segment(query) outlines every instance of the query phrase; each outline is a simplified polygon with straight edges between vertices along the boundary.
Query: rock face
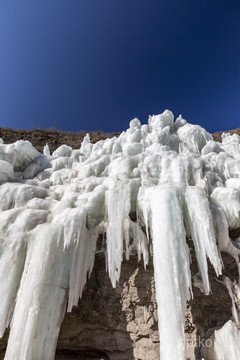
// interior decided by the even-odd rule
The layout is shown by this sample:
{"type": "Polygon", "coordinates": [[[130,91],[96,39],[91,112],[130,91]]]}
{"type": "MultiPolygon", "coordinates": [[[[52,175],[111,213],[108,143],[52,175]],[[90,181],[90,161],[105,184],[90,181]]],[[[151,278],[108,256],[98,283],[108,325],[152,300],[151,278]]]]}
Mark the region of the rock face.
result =
{"type": "MultiPolygon", "coordinates": [[[[70,359],[74,352],[79,353],[82,359],[85,352],[94,358],[95,354],[100,353],[103,359],[116,360],[145,359],[154,360],[159,358],[159,339],[157,327],[157,309],[155,295],[152,262],[145,272],[142,262],[138,263],[135,257],[123,263],[121,280],[115,289],[112,288],[108,274],[105,269],[104,254],[97,254],[93,272],[85,288],[85,290],[77,308],[71,313],[67,314],[61,328],[57,349],[56,359],[70,359]],[[65,356],[62,349],[66,349],[70,352],[65,356]],[[78,352],[82,350],[82,355],[78,352]]],[[[100,359],[99,355],[96,355],[96,359],[100,359]]]]}
{"type": "MultiPolygon", "coordinates": [[[[104,254],[100,253],[96,255],[94,268],[90,278],[87,283],[78,305],[71,313],[67,313],[62,324],[57,345],[56,360],[78,359],[87,360],[93,359],[112,360],[159,360],[159,340],[154,281],[154,273],[152,259],[145,271],[142,262],[138,262],[136,257],[131,257],[129,261],[123,261],[120,282],[113,289],[109,277],[106,271],[104,254]]],[[[193,287],[193,298],[188,305],[185,320],[186,360],[200,360],[206,345],[205,341],[212,333],[214,328],[220,327],[231,318],[231,300],[225,286],[216,280],[214,270],[209,265],[209,274],[212,292],[211,296],[205,296],[197,287],[193,287]]],[[[40,150],[50,138],[51,152],[64,142],[72,146],[75,145],[68,142],[68,136],[63,134],[57,137],[53,130],[50,135],[44,130],[44,136],[33,131],[31,133],[24,131],[20,132],[12,131],[12,138],[10,129],[1,129],[0,136],[7,142],[12,142],[18,139],[28,139],[40,150]]],[[[224,274],[232,280],[238,280],[238,270],[234,260],[226,254],[222,254],[224,265],[224,274]]],[[[0,343],[0,360],[3,359],[8,334],[7,331],[0,343]]],[[[192,273],[197,275],[198,269],[193,253],[192,273]]],[[[232,240],[240,235],[240,231],[236,231],[231,234],[232,240]]],[[[75,141],[78,147],[81,141],[76,137],[75,141]]]]}
{"type": "MultiPolygon", "coordinates": [[[[159,360],[159,339],[157,317],[157,306],[155,296],[153,269],[152,261],[145,271],[142,262],[138,263],[135,257],[123,262],[120,281],[116,288],[112,288],[105,266],[104,254],[97,254],[93,272],[85,287],[83,295],[74,311],[66,315],[61,328],[55,360],[80,359],[139,360],[159,360]]],[[[214,272],[210,268],[210,275],[212,291],[211,296],[206,296],[197,288],[193,288],[193,298],[188,306],[185,320],[186,360],[200,360],[205,346],[204,340],[208,337],[209,330],[221,326],[231,318],[231,300],[225,287],[220,283],[216,281],[214,272]]],[[[237,267],[230,257],[222,256],[226,264],[225,273],[232,278],[237,278],[237,267]]],[[[193,271],[196,267],[196,263],[192,263],[193,271]]]]}

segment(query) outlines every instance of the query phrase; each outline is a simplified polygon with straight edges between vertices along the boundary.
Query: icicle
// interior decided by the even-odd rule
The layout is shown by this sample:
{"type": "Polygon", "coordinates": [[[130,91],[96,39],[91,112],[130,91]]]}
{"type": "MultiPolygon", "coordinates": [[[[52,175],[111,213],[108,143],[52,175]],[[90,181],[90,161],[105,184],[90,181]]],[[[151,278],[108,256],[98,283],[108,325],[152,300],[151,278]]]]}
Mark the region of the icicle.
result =
{"type": "Polygon", "coordinates": [[[145,198],[150,200],[150,209],[149,213],[151,234],[153,243],[154,261],[154,271],[157,301],[158,305],[158,313],[160,337],[160,354],[161,360],[185,360],[184,351],[184,322],[186,306],[186,302],[190,298],[191,284],[191,279],[188,248],[186,242],[186,235],[182,216],[181,189],[174,186],[162,185],[145,190],[145,198]]]}
{"type": "Polygon", "coordinates": [[[148,242],[146,236],[140,227],[139,224],[132,221],[130,223],[130,227],[131,235],[133,239],[133,245],[130,247],[129,252],[130,254],[135,248],[137,251],[138,257],[138,261],[142,260],[141,259],[141,255],[143,255],[144,268],[146,269],[146,265],[148,265],[149,255],[148,246],[148,242]]]}
{"type": "Polygon", "coordinates": [[[114,179],[109,183],[109,187],[106,193],[106,200],[107,222],[106,226],[107,228],[107,259],[109,275],[114,288],[116,286],[116,282],[119,279],[121,271],[121,264],[123,257],[123,241],[124,233],[129,231],[127,227],[129,226],[127,220],[129,216],[130,208],[130,185],[124,180],[114,179]]]}
{"type": "Polygon", "coordinates": [[[194,244],[195,250],[200,271],[203,281],[204,288],[206,294],[209,294],[210,288],[208,276],[207,256],[215,269],[217,275],[221,274],[221,264],[218,253],[215,236],[213,224],[211,215],[209,203],[206,197],[204,190],[200,188],[196,187],[186,187],[185,196],[184,217],[187,223],[190,234],[194,244]]]}
{"type": "Polygon", "coordinates": [[[98,232],[92,233],[90,236],[88,229],[83,225],[79,238],[72,247],[71,262],[70,268],[69,291],[68,304],[67,311],[71,311],[73,306],[77,306],[79,299],[82,295],[82,291],[87,279],[87,274],[91,274],[92,268],[93,268],[96,243],[98,236],[98,232]]]}
{"type": "Polygon", "coordinates": [[[60,236],[62,238],[61,227],[42,225],[41,230],[36,236],[31,239],[28,246],[26,260],[20,287],[17,296],[11,327],[5,359],[10,360],[16,359],[23,360],[49,360],[54,358],[55,348],[61,322],[65,311],[68,282],[68,268],[66,265],[66,258],[67,254],[63,248],[63,244],[58,245],[60,236]]]}
{"type": "Polygon", "coordinates": [[[4,336],[5,329],[9,326],[13,311],[14,310],[15,300],[20,282],[24,266],[26,253],[26,243],[23,235],[16,234],[15,236],[8,237],[5,241],[3,237],[0,240],[0,296],[1,301],[0,324],[0,337],[4,336]]]}

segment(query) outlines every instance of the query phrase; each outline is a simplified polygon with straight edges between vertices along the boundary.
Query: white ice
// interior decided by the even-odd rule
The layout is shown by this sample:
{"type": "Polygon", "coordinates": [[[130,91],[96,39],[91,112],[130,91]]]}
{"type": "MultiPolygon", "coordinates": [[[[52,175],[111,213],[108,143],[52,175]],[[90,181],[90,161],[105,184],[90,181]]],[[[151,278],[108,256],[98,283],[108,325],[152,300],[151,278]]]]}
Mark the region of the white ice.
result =
{"type": "Polygon", "coordinates": [[[230,320],[222,327],[218,330],[215,330],[213,335],[206,341],[205,352],[206,352],[205,359],[208,360],[240,360],[240,330],[235,323],[230,320]]]}
{"type": "Polygon", "coordinates": [[[122,261],[135,254],[147,266],[149,259],[149,243],[153,243],[153,256],[161,347],[161,360],[184,360],[184,319],[187,301],[192,295],[192,278],[190,270],[190,246],[194,247],[199,270],[197,283],[207,295],[211,291],[208,276],[208,258],[218,276],[222,271],[221,251],[227,252],[238,262],[239,250],[229,238],[228,229],[240,228],[240,137],[225,135],[222,144],[214,142],[212,136],[199,126],[189,124],[180,116],[175,121],[172,113],[167,110],[163,114],[151,116],[147,124],[142,125],[138,119],[131,120],[129,128],[119,136],[92,144],[88,134],[78,150],[64,144],[51,154],[46,144],[42,155],[27,141],[21,141],[8,145],[0,141],[0,296],[1,301],[0,320],[0,332],[2,337],[6,328],[11,326],[5,360],[53,360],[59,331],[64,314],[78,304],[84,286],[93,269],[96,250],[96,243],[99,236],[107,240],[103,244],[107,268],[113,287],[120,278],[122,261]]]}

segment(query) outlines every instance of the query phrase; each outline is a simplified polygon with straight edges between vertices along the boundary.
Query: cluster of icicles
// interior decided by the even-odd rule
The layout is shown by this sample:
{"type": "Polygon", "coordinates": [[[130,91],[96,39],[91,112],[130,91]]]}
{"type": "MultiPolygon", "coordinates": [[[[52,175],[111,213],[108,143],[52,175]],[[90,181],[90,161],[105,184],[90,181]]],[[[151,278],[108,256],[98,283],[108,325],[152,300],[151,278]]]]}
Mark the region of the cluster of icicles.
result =
{"type": "MultiPolygon", "coordinates": [[[[195,250],[199,271],[196,283],[207,295],[210,291],[207,257],[218,275],[222,272],[221,252],[228,252],[238,261],[239,250],[230,240],[227,228],[240,228],[240,137],[225,135],[221,144],[213,141],[212,136],[199,126],[189,124],[180,117],[175,120],[172,113],[167,110],[162,114],[150,117],[147,124],[142,125],[138,119],[131,120],[129,129],[119,136],[92,144],[87,134],[79,150],[75,150],[64,144],[51,155],[47,144],[42,155],[27,141],[21,140],[9,145],[0,143],[0,295],[1,302],[0,317],[0,337],[4,334],[6,327],[11,326],[5,360],[53,360],[59,331],[64,314],[78,304],[84,286],[93,268],[96,250],[96,242],[101,234],[106,236],[105,256],[107,268],[113,287],[120,278],[122,259],[137,253],[147,267],[149,255],[149,241],[153,244],[154,266],[160,338],[160,360],[184,360],[184,321],[186,305],[192,294],[192,282],[190,268],[190,251],[185,238],[191,237],[195,250]],[[136,213],[136,222],[130,219],[131,213],[136,213]]],[[[235,355],[229,356],[230,352],[223,345],[215,349],[212,359],[226,359],[221,354],[228,351],[228,360],[234,360],[240,357],[236,342],[232,341],[235,355]]],[[[235,325],[238,321],[238,312],[235,306],[231,285],[226,279],[233,301],[234,322],[229,325],[228,335],[233,333],[236,339],[235,325]]]]}

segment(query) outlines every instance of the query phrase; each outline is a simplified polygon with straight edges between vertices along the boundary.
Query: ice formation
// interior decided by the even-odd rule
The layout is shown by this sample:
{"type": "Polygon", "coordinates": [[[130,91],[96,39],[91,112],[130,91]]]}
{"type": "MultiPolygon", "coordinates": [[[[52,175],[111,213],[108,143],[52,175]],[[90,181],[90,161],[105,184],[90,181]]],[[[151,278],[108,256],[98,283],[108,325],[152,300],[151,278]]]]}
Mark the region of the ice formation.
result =
{"type": "Polygon", "coordinates": [[[222,328],[214,331],[213,335],[207,340],[210,346],[205,348],[206,356],[211,360],[215,360],[240,359],[240,334],[239,330],[237,326],[233,321],[229,320],[230,321],[226,322],[222,328]]]}
{"type": "MultiPolygon", "coordinates": [[[[138,119],[131,120],[129,129],[119,136],[92,144],[87,134],[79,150],[74,150],[66,145],[61,146],[51,155],[47,144],[42,155],[27,141],[19,141],[10,145],[0,144],[0,297],[1,301],[0,322],[0,336],[9,325],[10,332],[5,360],[53,360],[60,326],[65,312],[77,305],[85,283],[93,268],[96,250],[96,243],[99,236],[106,237],[106,246],[101,250],[105,252],[107,269],[113,286],[120,279],[122,259],[136,253],[147,267],[149,254],[149,242],[153,243],[154,271],[158,309],[161,360],[184,360],[184,319],[187,300],[191,298],[192,284],[190,268],[190,250],[186,239],[192,238],[199,269],[198,286],[208,295],[210,291],[207,258],[213,266],[218,277],[222,269],[221,251],[229,253],[238,262],[239,249],[230,240],[227,228],[240,228],[240,137],[225,135],[221,144],[213,141],[212,136],[199,126],[189,124],[179,116],[175,121],[172,113],[167,110],[162,114],[150,117],[147,124],[142,125],[138,119]]],[[[226,324],[223,331],[218,333],[218,343],[215,347],[216,359],[236,360],[238,329],[226,324]],[[227,358],[221,356],[227,345],[221,346],[221,333],[231,335],[231,350],[236,344],[236,351],[229,352],[227,358]]]]}

